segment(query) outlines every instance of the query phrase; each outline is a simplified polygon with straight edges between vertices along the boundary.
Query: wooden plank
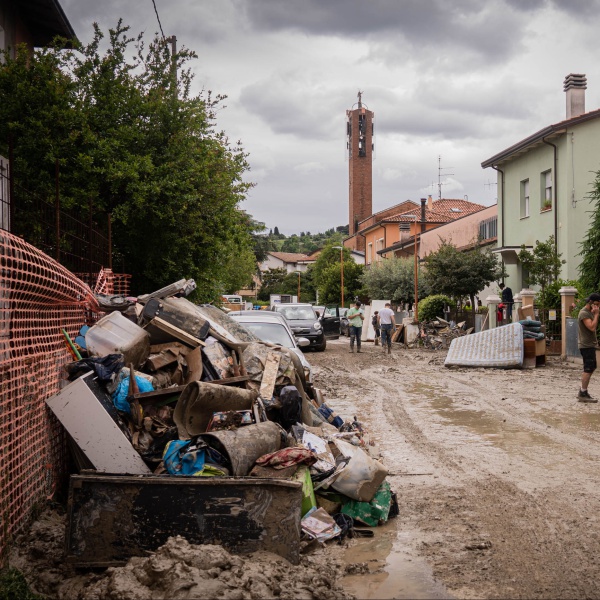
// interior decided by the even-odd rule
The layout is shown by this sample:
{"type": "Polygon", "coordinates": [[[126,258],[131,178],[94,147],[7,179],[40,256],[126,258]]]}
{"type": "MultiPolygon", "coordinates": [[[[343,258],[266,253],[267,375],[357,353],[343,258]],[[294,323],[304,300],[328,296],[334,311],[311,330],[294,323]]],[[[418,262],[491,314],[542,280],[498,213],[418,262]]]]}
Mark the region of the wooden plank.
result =
{"type": "Polygon", "coordinates": [[[281,356],[280,353],[268,352],[263,373],[259,395],[261,397],[269,400],[272,398],[274,389],[276,382],[281,356]]]}
{"type": "Polygon", "coordinates": [[[150,335],[151,344],[155,344],[166,343],[174,340],[179,341],[188,346],[195,348],[199,346],[205,346],[204,342],[173,325],[158,317],[154,317],[150,322],[146,324],[144,328],[150,335]]]}
{"type": "Polygon", "coordinates": [[[224,385],[232,385],[248,381],[251,377],[247,376],[243,376],[231,377],[229,378],[202,382],[205,383],[224,385]]]}

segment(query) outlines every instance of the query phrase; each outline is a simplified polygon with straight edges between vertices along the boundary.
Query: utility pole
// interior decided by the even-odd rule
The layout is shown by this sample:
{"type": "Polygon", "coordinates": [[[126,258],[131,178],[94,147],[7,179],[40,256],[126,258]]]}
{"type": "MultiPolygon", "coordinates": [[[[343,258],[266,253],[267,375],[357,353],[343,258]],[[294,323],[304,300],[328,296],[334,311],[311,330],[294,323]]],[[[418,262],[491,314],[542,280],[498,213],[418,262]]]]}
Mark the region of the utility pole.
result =
{"type": "Polygon", "coordinates": [[[175,90],[177,89],[177,56],[176,58],[177,50],[177,45],[176,47],[177,40],[176,36],[173,35],[165,39],[166,42],[171,44],[172,73],[175,90]]]}

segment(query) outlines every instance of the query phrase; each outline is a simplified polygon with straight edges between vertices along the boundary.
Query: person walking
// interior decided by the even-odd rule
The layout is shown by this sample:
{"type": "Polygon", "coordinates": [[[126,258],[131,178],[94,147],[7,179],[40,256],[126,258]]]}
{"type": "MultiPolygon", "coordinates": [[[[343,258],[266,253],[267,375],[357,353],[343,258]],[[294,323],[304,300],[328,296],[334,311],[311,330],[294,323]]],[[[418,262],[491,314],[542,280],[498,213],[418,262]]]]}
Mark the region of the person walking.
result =
{"type": "Polygon", "coordinates": [[[354,352],[354,344],[356,339],[357,353],[361,353],[361,342],[362,326],[364,319],[364,311],[361,307],[361,302],[357,300],[354,307],[351,307],[348,311],[346,315],[348,319],[350,340],[350,352],[354,352]]]}
{"type": "Polygon", "coordinates": [[[583,371],[580,389],[578,393],[578,402],[595,403],[599,401],[591,397],[588,391],[588,386],[592,373],[597,369],[596,353],[596,349],[598,345],[597,332],[600,310],[600,293],[593,293],[586,299],[586,303],[579,313],[578,318],[578,346],[583,359],[583,371]]]}
{"type": "Polygon", "coordinates": [[[391,308],[391,303],[386,303],[384,308],[378,314],[381,333],[381,341],[384,353],[391,354],[392,334],[396,330],[395,316],[394,312],[391,308]]]}
{"type": "Polygon", "coordinates": [[[380,328],[378,316],[379,315],[379,311],[374,311],[374,313],[372,319],[372,325],[374,329],[374,345],[377,346],[379,345],[380,333],[380,328]]]}

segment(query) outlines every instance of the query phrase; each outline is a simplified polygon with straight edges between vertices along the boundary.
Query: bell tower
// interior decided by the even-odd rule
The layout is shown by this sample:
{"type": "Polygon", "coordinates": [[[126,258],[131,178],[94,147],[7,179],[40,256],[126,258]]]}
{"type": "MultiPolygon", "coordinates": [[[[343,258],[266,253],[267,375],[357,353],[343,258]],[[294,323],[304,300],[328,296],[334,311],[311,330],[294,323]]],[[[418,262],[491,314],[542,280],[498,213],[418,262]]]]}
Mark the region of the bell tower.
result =
{"type": "Polygon", "coordinates": [[[362,92],[358,91],[358,101],[351,109],[346,111],[347,119],[347,147],[349,167],[349,236],[355,236],[353,243],[355,249],[364,251],[364,238],[356,235],[359,222],[369,217],[372,213],[372,160],[374,148],[374,113],[367,108],[362,101],[362,92]]]}

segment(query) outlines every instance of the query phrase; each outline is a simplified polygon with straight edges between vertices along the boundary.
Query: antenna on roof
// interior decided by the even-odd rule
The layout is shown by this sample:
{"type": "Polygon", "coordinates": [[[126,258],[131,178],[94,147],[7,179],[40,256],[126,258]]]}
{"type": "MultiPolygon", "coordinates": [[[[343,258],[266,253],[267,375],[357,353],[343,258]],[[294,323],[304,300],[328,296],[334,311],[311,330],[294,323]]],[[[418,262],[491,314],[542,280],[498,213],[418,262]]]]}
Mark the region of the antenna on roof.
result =
{"type": "MultiPolygon", "coordinates": [[[[442,198],[442,190],[441,192],[442,185],[446,185],[448,183],[446,182],[442,183],[441,179],[442,175],[442,170],[446,170],[454,168],[455,167],[442,168],[441,165],[441,155],[438,155],[438,199],[441,200],[442,198]]],[[[443,175],[446,176],[454,175],[454,173],[447,173],[443,175]]]]}

